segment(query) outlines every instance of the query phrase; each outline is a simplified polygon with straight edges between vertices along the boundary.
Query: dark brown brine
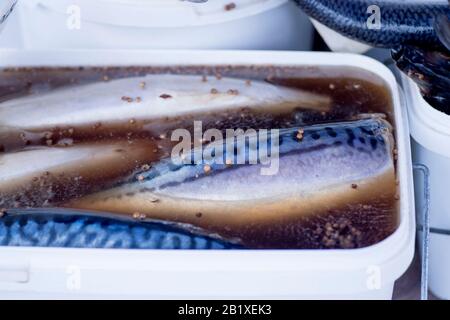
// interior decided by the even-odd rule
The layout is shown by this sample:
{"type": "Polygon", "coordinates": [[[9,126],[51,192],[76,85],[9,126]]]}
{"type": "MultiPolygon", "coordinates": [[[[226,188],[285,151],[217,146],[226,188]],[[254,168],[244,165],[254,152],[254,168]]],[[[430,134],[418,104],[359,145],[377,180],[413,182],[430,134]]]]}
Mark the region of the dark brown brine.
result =
{"type": "MultiPolygon", "coordinates": [[[[24,68],[1,70],[0,83],[0,143],[0,207],[3,211],[36,208],[60,208],[64,210],[77,210],[94,215],[98,213],[135,220],[169,223],[193,233],[212,236],[250,248],[360,248],[379,242],[394,232],[399,222],[399,200],[395,167],[396,163],[392,101],[386,84],[373,74],[359,69],[341,68],[251,66],[225,66],[207,67],[24,68]],[[201,133],[214,128],[225,134],[227,129],[282,129],[278,177],[261,178],[253,165],[233,165],[225,152],[224,166],[217,166],[208,162],[186,166],[173,166],[169,161],[173,148],[179,142],[171,139],[174,130],[185,129],[194,136],[195,121],[201,121],[201,133]],[[78,105],[71,96],[79,87],[97,85],[81,97],[84,110],[70,108],[78,105]],[[123,89],[117,79],[130,79],[134,90],[123,89]],[[103,112],[97,103],[104,104],[104,111],[111,105],[111,114],[103,112]],[[62,96],[45,98],[60,91],[62,96]],[[179,90],[171,86],[179,80],[179,90]]],[[[206,146],[211,141],[201,141],[200,146],[206,146]]],[[[237,157],[238,150],[230,158],[237,157]]]]}

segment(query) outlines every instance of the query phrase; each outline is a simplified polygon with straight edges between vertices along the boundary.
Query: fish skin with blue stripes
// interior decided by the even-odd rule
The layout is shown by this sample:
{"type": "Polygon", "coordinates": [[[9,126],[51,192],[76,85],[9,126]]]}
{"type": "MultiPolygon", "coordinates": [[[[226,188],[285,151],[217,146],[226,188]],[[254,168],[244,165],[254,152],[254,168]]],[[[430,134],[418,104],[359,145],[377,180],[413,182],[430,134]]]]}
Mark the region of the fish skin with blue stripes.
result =
{"type": "Polygon", "coordinates": [[[435,20],[441,16],[450,17],[450,5],[444,1],[425,0],[420,2],[397,1],[387,0],[374,1],[370,0],[354,0],[350,1],[334,0],[294,0],[309,16],[337,32],[351,38],[374,46],[390,48],[403,44],[413,44],[425,46],[430,45],[438,45],[440,41],[434,26],[435,20]],[[368,19],[372,13],[367,12],[372,5],[377,5],[380,10],[380,28],[368,28],[368,19]]]}
{"type": "Polygon", "coordinates": [[[54,210],[42,210],[38,214],[17,210],[5,215],[0,221],[0,246],[31,247],[91,248],[109,249],[161,249],[194,250],[225,249],[240,248],[240,246],[207,237],[191,234],[182,230],[159,224],[130,222],[90,216],[66,212],[62,214],[50,213],[54,210]]]}
{"type": "MultiPolygon", "coordinates": [[[[395,167],[393,157],[394,141],[390,124],[380,117],[374,117],[353,121],[323,124],[281,130],[279,138],[279,171],[273,175],[262,175],[260,170],[264,165],[258,160],[258,165],[245,165],[235,164],[241,153],[249,152],[249,148],[235,149],[233,155],[224,151],[222,161],[204,159],[201,163],[173,164],[172,159],[156,164],[147,172],[136,174],[142,175],[142,179],[134,178],[129,182],[108,190],[88,195],[65,203],[63,207],[85,211],[107,213],[112,216],[132,219],[138,211],[141,221],[163,221],[196,232],[218,235],[222,239],[245,245],[252,241],[252,232],[259,229],[264,233],[262,242],[270,242],[270,230],[277,229],[289,233],[294,226],[292,222],[326,215],[330,209],[356,205],[375,199],[394,196],[396,188],[395,167]],[[278,224],[285,225],[285,230],[278,228],[278,224]],[[227,163],[226,158],[233,161],[227,163]]],[[[192,150],[191,158],[197,152],[201,150],[192,150]]]]}

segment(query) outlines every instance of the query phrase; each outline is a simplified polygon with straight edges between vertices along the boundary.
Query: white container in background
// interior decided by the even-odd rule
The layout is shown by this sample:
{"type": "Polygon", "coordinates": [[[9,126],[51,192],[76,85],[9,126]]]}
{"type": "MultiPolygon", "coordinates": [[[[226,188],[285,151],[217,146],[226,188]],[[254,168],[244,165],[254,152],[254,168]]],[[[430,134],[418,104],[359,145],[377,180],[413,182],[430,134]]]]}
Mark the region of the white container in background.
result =
{"type": "Polygon", "coordinates": [[[331,51],[337,52],[360,53],[362,54],[370,50],[372,46],[366,44],[349,38],[339,33],[317,21],[311,18],[313,25],[321,36],[331,51]]]}
{"type": "Polygon", "coordinates": [[[413,258],[415,237],[415,220],[409,134],[405,109],[401,104],[398,86],[393,75],[383,64],[361,55],[328,53],[257,51],[134,51],[128,50],[108,51],[0,51],[0,67],[35,66],[110,66],[225,65],[245,66],[252,65],[294,66],[301,67],[311,66],[354,67],[370,71],[380,83],[385,83],[392,96],[396,125],[395,132],[398,143],[398,176],[400,188],[400,223],[398,229],[385,240],[366,248],[345,250],[233,250],[197,251],[89,249],[0,247],[0,298],[235,298],[251,298],[255,299],[274,298],[331,299],[391,299],[394,283],[406,270],[413,258]]]}
{"type": "MultiPolygon", "coordinates": [[[[430,208],[430,226],[432,230],[430,235],[429,260],[429,286],[431,291],[440,298],[450,299],[450,170],[450,116],[433,108],[423,99],[417,86],[413,81],[403,76],[404,89],[407,100],[409,120],[412,139],[412,156],[414,162],[424,164],[429,168],[430,174],[431,201],[430,208]]],[[[421,212],[424,205],[423,177],[418,173],[415,177],[416,208],[421,212]]]]}
{"type": "Polygon", "coordinates": [[[307,16],[289,0],[217,0],[200,3],[176,0],[27,0],[20,2],[19,7],[24,47],[28,49],[73,48],[84,49],[245,49],[298,50],[311,50],[313,28],[307,16]]]}

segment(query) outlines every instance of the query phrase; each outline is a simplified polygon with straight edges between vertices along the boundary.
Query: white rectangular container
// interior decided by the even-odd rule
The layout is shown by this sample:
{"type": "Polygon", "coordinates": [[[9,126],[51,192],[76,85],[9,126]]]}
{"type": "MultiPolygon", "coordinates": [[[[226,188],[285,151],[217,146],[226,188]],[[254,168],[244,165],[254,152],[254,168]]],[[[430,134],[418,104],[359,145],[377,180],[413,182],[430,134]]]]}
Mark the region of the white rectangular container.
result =
{"type": "Polygon", "coordinates": [[[406,115],[402,106],[396,81],[391,72],[379,62],[363,56],[347,54],[295,52],[243,51],[98,51],[38,51],[32,52],[0,51],[0,67],[29,66],[102,66],[231,65],[318,66],[332,66],[355,67],[370,71],[384,82],[392,94],[398,146],[398,175],[400,183],[400,224],[396,232],[383,241],[367,248],[347,250],[258,250],[194,251],[87,249],[30,248],[0,247],[0,298],[215,298],[340,299],[391,299],[394,283],[406,270],[414,257],[415,223],[409,136],[406,115]]]}
{"type": "MultiPolygon", "coordinates": [[[[429,182],[431,195],[430,208],[430,223],[431,231],[429,243],[429,288],[439,298],[450,299],[450,198],[448,193],[450,180],[450,116],[431,107],[421,96],[418,86],[411,80],[403,75],[403,84],[407,101],[412,140],[412,156],[414,162],[426,165],[430,172],[429,182]]],[[[417,208],[421,208],[425,205],[422,177],[419,173],[415,178],[415,195],[417,208]]],[[[419,240],[423,239],[420,235],[419,240]]]]}
{"type": "Polygon", "coordinates": [[[176,0],[28,0],[19,2],[18,10],[24,47],[28,49],[104,49],[108,48],[115,49],[260,49],[283,50],[310,50],[312,46],[313,27],[308,18],[293,2],[286,0],[217,0],[200,3],[176,0]]]}

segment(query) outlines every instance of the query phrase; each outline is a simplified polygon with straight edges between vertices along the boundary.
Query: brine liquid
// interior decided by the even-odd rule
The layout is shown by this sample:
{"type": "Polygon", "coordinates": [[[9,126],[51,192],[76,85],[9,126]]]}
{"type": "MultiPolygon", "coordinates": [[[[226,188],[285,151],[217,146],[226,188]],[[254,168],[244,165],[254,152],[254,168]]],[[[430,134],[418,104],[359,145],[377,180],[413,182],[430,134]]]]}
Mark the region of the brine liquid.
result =
{"type": "MultiPolygon", "coordinates": [[[[75,130],[54,128],[50,135],[25,132],[20,133],[23,144],[5,143],[0,145],[0,156],[20,150],[26,150],[39,146],[72,147],[88,143],[123,142],[136,145],[144,141],[149,144],[149,161],[139,161],[134,169],[122,173],[122,180],[126,180],[153,162],[169,156],[173,145],[163,121],[176,122],[178,128],[192,129],[193,121],[202,120],[204,124],[203,129],[213,128],[222,129],[264,129],[303,126],[318,123],[325,123],[351,119],[362,113],[383,113],[394,124],[391,96],[384,82],[369,72],[351,68],[310,68],[261,66],[255,67],[239,67],[227,66],[199,67],[157,67],[63,68],[3,69],[0,73],[0,102],[26,95],[44,92],[61,87],[116,79],[125,77],[164,73],[185,74],[195,74],[207,81],[208,77],[236,77],[250,80],[263,80],[275,84],[297,88],[332,97],[333,103],[331,112],[323,112],[299,110],[290,114],[264,113],[244,109],[228,114],[211,114],[199,120],[194,116],[175,119],[164,119],[155,123],[140,124],[128,122],[110,132],[104,129],[100,123],[80,133],[75,130]]],[[[273,224],[249,225],[230,232],[226,226],[210,226],[214,230],[221,230],[224,236],[228,234],[238,235],[245,247],[252,248],[357,248],[371,245],[382,240],[395,231],[399,222],[397,186],[393,186],[392,191],[380,198],[375,198],[363,203],[350,203],[343,207],[330,207],[327,213],[282,221],[274,219],[273,224]]],[[[0,201],[0,208],[58,207],[61,203],[119,184],[121,179],[103,180],[90,180],[81,175],[65,178],[60,182],[49,172],[44,184],[41,177],[36,177],[36,183],[24,186],[19,194],[4,196],[0,201]],[[24,195],[42,194],[50,187],[49,198],[34,202],[24,195]],[[65,187],[76,179],[83,182],[74,191],[68,192],[65,187]]]]}

